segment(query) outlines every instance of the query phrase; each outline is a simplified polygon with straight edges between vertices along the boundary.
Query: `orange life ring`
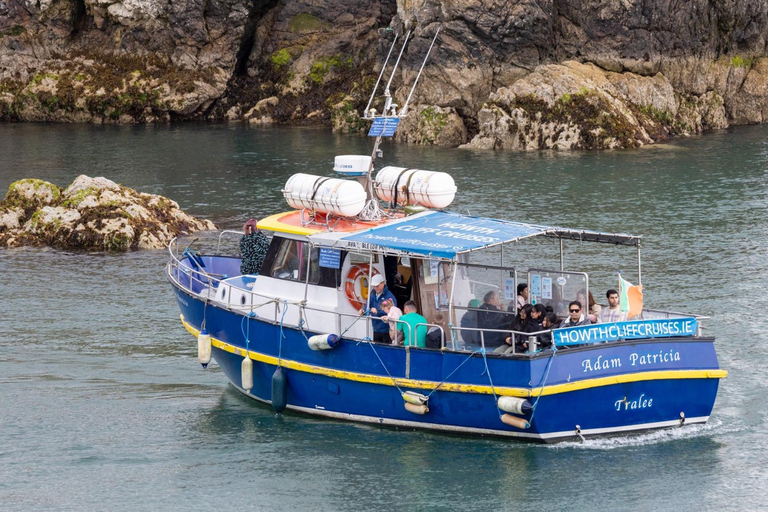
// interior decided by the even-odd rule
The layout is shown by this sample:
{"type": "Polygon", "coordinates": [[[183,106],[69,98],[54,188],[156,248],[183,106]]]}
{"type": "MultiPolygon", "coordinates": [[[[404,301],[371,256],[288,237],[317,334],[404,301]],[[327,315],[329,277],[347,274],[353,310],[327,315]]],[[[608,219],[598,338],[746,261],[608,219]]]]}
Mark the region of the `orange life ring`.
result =
{"type": "Polygon", "coordinates": [[[345,293],[350,303],[356,310],[360,310],[367,304],[369,285],[369,278],[380,273],[374,268],[372,268],[372,276],[368,276],[368,265],[353,265],[350,269],[345,280],[345,293]],[[357,291],[359,281],[359,292],[357,291]]]}

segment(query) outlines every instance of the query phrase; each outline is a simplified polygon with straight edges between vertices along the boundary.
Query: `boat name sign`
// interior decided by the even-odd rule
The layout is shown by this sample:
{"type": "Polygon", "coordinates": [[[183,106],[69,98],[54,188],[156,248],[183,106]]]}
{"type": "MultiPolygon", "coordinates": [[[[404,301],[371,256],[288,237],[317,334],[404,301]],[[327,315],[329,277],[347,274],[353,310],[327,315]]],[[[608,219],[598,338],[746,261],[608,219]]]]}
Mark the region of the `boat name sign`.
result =
{"type": "MultiPolygon", "coordinates": [[[[640,354],[632,352],[628,357],[629,366],[640,366],[679,362],[681,358],[680,352],[671,348],[670,350],[664,350],[654,353],[649,352],[640,354]]],[[[601,355],[593,359],[590,358],[582,360],[581,364],[583,368],[584,373],[604,370],[608,370],[622,367],[622,357],[617,357],[605,358],[601,355]]]]}
{"type": "Polygon", "coordinates": [[[687,318],[661,319],[595,324],[555,330],[553,335],[556,346],[568,346],[626,339],[633,339],[663,337],[693,336],[697,331],[698,326],[696,318],[688,317],[687,318]]]}

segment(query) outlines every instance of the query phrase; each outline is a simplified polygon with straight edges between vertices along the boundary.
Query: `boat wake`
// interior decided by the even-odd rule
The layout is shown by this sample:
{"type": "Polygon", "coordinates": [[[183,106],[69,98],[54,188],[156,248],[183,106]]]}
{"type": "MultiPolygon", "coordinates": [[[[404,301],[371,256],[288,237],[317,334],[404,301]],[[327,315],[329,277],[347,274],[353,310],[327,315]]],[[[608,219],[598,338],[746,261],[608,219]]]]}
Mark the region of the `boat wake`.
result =
{"type": "Polygon", "coordinates": [[[728,434],[742,429],[735,426],[726,427],[722,420],[716,419],[700,425],[691,425],[681,428],[664,429],[650,432],[644,434],[587,439],[583,441],[567,441],[554,444],[546,445],[547,448],[556,449],[610,450],[631,447],[651,445],[681,440],[698,438],[707,436],[728,434]]]}

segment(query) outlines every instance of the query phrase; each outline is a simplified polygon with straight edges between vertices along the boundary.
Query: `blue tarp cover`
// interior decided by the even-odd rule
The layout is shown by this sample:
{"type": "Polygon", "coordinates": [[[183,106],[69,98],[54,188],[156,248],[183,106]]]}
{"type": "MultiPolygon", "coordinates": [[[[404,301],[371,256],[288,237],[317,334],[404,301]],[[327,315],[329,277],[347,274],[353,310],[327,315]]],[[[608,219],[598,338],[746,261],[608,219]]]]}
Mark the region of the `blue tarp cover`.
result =
{"type": "Polygon", "coordinates": [[[477,217],[473,217],[449,212],[432,211],[407,217],[385,225],[344,237],[340,240],[354,246],[355,242],[371,244],[407,252],[429,255],[440,258],[453,259],[457,254],[485,247],[545,233],[548,227],[477,217]]]}

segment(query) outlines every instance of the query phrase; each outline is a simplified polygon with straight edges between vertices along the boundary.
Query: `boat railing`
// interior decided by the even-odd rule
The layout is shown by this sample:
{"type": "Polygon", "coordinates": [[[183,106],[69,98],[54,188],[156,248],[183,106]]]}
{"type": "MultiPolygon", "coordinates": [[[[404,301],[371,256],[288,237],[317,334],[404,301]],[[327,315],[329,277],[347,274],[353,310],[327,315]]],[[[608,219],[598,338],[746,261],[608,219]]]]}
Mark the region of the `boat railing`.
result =
{"type": "MultiPolygon", "coordinates": [[[[514,354],[519,354],[514,340],[519,336],[524,336],[529,344],[529,351],[533,352],[535,349],[531,351],[532,344],[537,344],[537,336],[546,333],[551,333],[553,330],[546,330],[534,332],[526,332],[507,329],[495,329],[479,327],[459,327],[451,326],[452,337],[456,340],[457,336],[456,331],[465,332],[478,332],[479,343],[465,340],[462,337],[462,341],[465,343],[467,348],[474,346],[478,346],[486,351],[486,343],[485,339],[489,334],[496,333],[504,335],[504,338],[512,338],[511,345],[504,344],[500,346],[506,349],[513,348],[509,353],[514,354]]],[[[491,353],[496,351],[497,347],[490,347],[491,353]]]]}
{"type": "MultiPolygon", "coordinates": [[[[348,337],[352,339],[361,339],[370,338],[372,333],[372,322],[381,320],[374,316],[345,313],[311,306],[301,301],[280,300],[251,290],[245,290],[246,294],[250,296],[250,300],[246,300],[246,304],[239,305],[222,302],[221,306],[244,314],[253,313],[257,314],[260,318],[274,322],[282,322],[287,311],[282,308],[288,308],[292,306],[298,308],[298,315],[299,323],[292,323],[286,324],[295,327],[302,327],[306,323],[305,312],[310,311],[326,314],[333,314],[336,318],[336,333],[346,333],[357,322],[362,320],[366,325],[365,336],[360,338],[348,337]],[[270,303],[274,303],[271,315],[264,315],[263,308],[270,303]],[[351,321],[343,322],[344,317],[351,321]]],[[[213,298],[211,292],[219,286],[226,277],[218,274],[212,274],[201,269],[194,269],[181,260],[190,256],[184,256],[180,260],[175,249],[172,243],[169,247],[170,259],[167,270],[169,275],[177,286],[193,294],[201,295],[208,299],[213,298]],[[187,279],[181,279],[183,274],[187,279]]],[[[418,324],[428,330],[433,327],[440,329],[441,335],[441,348],[446,349],[446,336],[442,327],[436,323],[418,324]]],[[[408,332],[410,337],[411,324],[398,320],[393,320],[399,324],[404,324],[404,333],[408,332]]],[[[456,350],[455,339],[453,345],[456,350]]]]}
{"type": "MultiPolygon", "coordinates": [[[[250,290],[242,290],[249,298],[242,305],[221,302],[222,307],[245,314],[256,313],[260,318],[276,323],[283,322],[288,311],[283,308],[297,307],[297,313],[291,317],[298,319],[296,323],[291,322],[284,324],[299,328],[308,323],[306,312],[311,311],[335,317],[336,332],[351,339],[361,339],[370,338],[372,334],[372,322],[380,320],[376,317],[340,312],[307,305],[305,301],[280,299],[250,290]],[[366,323],[365,336],[346,336],[354,324],[362,319],[366,323]],[[269,314],[265,314],[265,308],[273,304],[269,314]]],[[[193,263],[188,264],[182,259],[189,259],[188,255],[177,256],[178,248],[174,242],[168,246],[170,259],[167,270],[169,276],[179,288],[209,300],[215,297],[215,290],[228,276],[210,273],[202,269],[192,267],[193,263]]],[[[527,336],[529,343],[529,352],[537,342],[536,335],[553,331],[549,330],[530,333],[505,329],[496,329],[480,327],[465,327],[449,325],[447,334],[443,327],[438,324],[427,323],[418,325],[423,326],[428,330],[433,326],[441,330],[441,350],[464,351],[477,344],[464,339],[463,332],[478,332],[479,344],[482,349],[486,349],[486,337],[494,333],[501,333],[504,337],[527,336]]],[[[671,311],[648,309],[643,311],[657,318],[694,317],[698,320],[710,318],[671,311]]],[[[520,353],[512,342],[512,354],[520,353]]],[[[483,311],[478,309],[457,307],[456,309],[483,311]]],[[[695,336],[701,336],[699,323],[699,331],[695,336]]],[[[396,320],[399,324],[404,322],[396,320]]]]}
{"type": "Polygon", "coordinates": [[[221,255],[220,249],[221,245],[222,238],[226,235],[236,235],[242,238],[243,234],[241,231],[229,230],[222,230],[219,234],[216,247],[215,255],[221,255]]]}

